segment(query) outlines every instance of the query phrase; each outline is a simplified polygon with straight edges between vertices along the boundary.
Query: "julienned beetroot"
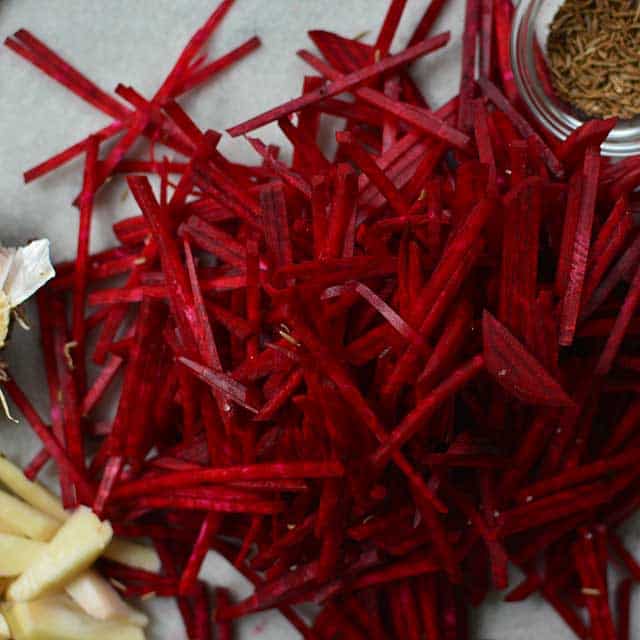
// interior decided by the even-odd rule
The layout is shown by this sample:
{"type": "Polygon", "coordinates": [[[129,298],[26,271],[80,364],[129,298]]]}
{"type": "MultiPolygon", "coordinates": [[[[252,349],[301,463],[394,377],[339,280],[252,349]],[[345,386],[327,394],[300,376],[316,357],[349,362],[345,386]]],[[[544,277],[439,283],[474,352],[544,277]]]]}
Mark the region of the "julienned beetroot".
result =
{"type": "Polygon", "coordinates": [[[86,503],[113,522],[118,535],[150,537],[164,563],[162,576],[108,562],[102,569],[132,596],[176,596],[190,638],[209,638],[213,611],[219,638],[233,638],[233,619],[276,606],[306,638],[461,640],[470,636],[467,614],[493,587],[507,588],[510,561],[526,575],[506,600],[540,594],[582,639],[629,638],[630,593],[640,568],[616,531],[640,506],[640,448],[639,353],[640,235],[632,219],[640,180],[640,158],[613,163],[597,151],[615,121],[590,121],[562,143],[552,139],[532,120],[516,94],[506,44],[513,9],[509,0],[467,0],[460,95],[433,112],[409,71],[413,60],[448,43],[448,34],[430,35],[444,1],[432,0],[404,52],[388,53],[406,2],[393,0],[373,46],[318,29],[309,33],[323,57],[302,50],[299,54],[318,74],[305,77],[302,96],[229,130],[235,136],[275,121],[294,147],[292,163],[281,161],[278,148],[249,137],[262,162],[254,167],[228,161],[217,149],[220,133],[200,130],[175,100],[257,47],[256,37],[212,63],[200,52],[233,2],[225,0],[192,39],[151,101],[121,85],[115,98],[102,90],[23,29],[5,44],[115,121],[25,174],[30,181],[79,156],[85,157],[77,260],[58,267],[58,277],[39,297],[43,351],[52,410],[46,425],[12,379],[3,385],[43,442],[28,471],[33,478],[50,457],[57,463],[64,503],[86,503]],[[113,225],[119,246],[92,256],[88,242],[95,193],[116,173],[159,175],[157,194],[143,175],[126,178],[140,213],[113,225]],[[218,588],[214,603],[197,573],[208,549],[224,554],[257,586],[254,595],[238,603],[218,588]],[[346,120],[333,158],[318,145],[320,131],[332,115],[346,120]],[[111,423],[97,422],[92,414],[119,379],[117,414],[111,423]],[[291,606],[310,600],[324,606],[310,627],[291,606]],[[613,561],[628,573],[614,594],[608,594],[607,569],[613,561]],[[152,141],[148,158],[128,157],[140,135],[152,141]],[[96,378],[87,379],[85,356],[102,368],[96,378]],[[158,142],[178,156],[174,161],[153,152],[158,142]],[[85,444],[98,452],[85,464],[85,444]],[[125,274],[124,284],[113,286],[110,277],[125,274]]]}

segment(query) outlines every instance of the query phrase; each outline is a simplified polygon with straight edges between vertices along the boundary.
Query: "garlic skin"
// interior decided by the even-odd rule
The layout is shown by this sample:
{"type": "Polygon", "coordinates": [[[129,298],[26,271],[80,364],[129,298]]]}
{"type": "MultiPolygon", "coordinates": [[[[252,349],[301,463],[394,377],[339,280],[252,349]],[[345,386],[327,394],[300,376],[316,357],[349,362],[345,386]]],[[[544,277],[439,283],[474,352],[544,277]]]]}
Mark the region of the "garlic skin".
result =
{"type": "Polygon", "coordinates": [[[11,310],[20,305],[30,297],[49,280],[56,275],[50,260],[50,245],[48,239],[39,239],[31,242],[23,247],[0,247],[0,348],[4,347],[9,327],[11,310]]]}
{"type": "Polygon", "coordinates": [[[5,345],[10,323],[10,315],[11,309],[8,298],[4,291],[0,290],[0,349],[5,345]]]}

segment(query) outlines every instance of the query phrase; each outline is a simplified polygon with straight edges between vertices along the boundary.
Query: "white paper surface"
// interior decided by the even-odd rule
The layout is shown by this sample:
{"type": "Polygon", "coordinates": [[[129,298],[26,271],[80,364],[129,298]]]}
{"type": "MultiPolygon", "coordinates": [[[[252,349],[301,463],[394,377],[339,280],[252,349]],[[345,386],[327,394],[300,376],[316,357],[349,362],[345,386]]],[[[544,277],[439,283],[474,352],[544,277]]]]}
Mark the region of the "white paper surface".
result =
{"type": "MultiPolygon", "coordinates": [[[[35,237],[49,237],[54,261],[72,258],[75,251],[78,211],[69,205],[81,187],[81,162],[76,160],[53,174],[25,187],[21,172],[109,122],[106,117],[52,81],[4,47],[0,54],[0,243],[17,246],[35,237]]],[[[184,44],[216,5],[212,0],[0,0],[0,37],[4,38],[25,26],[108,91],[121,82],[150,97],[172,65],[184,44]]],[[[372,41],[388,5],[387,0],[238,0],[208,47],[213,55],[222,54],[257,33],[264,46],[204,88],[192,93],[182,102],[201,127],[221,130],[299,94],[306,65],[294,55],[298,48],[313,48],[305,31],[321,28],[352,36],[370,30],[365,40],[372,41]]],[[[475,614],[475,638],[486,640],[569,640],[573,635],[547,605],[535,598],[517,605],[502,605],[497,594],[475,614]]],[[[451,30],[452,44],[415,65],[415,77],[435,108],[454,94],[458,83],[460,39],[463,23],[463,0],[451,0],[435,30],[451,30]]],[[[37,326],[29,334],[16,327],[5,356],[15,376],[41,411],[47,411],[46,390],[37,343],[37,326]]],[[[117,181],[101,193],[92,233],[92,251],[112,245],[111,225],[115,220],[136,213],[131,197],[123,199],[124,183],[117,181]]],[[[258,640],[290,640],[299,636],[278,614],[269,613],[242,620],[240,637],[258,640]]],[[[25,424],[0,423],[0,448],[20,464],[26,463],[37,449],[37,443],[25,424]]],[[[146,606],[153,616],[149,637],[158,640],[179,640],[186,638],[172,601],[158,600],[146,606]]],[[[247,596],[251,587],[221,558],[209,557],[203,573],[211,583],[230,587],[236,596],[247,596]]],[[[403,44],[429,0],[409,0],[395,44],[403,44]]],[[[255,156],[245,141],[226,138],[220,148],[235,160],[255,160],[255,156]]],[[[258,132],[264,141],[287,145],[279,132],[272,125],[258,132]]],[[[633,550],[640,551],[637,527],[632,530],[633,550]]]]}

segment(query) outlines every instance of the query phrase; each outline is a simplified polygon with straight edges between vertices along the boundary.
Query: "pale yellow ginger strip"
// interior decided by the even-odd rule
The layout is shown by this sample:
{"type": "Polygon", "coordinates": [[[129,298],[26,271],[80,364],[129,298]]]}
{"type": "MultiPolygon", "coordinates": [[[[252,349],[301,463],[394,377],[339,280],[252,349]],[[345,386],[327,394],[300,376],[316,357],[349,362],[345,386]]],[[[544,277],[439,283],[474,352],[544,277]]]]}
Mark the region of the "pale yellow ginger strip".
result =
{"type": "Polygon", "coordinates": [[[92,511],[85,507],[79,507],[38,556],[33,564],[13,582],[7,590],[7,599],[18,602],[34,600],[45,594],[62,588],[69,582],[92,565],[95,560],[102,554],[112,538],[112,529],[110,523],[100,521],[92,511]]]}
{"type": "Polygon", "coordinates": [[[144,640],[144,634],[140,627],[116,620],[103,621],[94,619],[84,612],[65,596],[54,596],[30,602],[8,604],[5,609],[4,614],[14,640],[144,640]]]}

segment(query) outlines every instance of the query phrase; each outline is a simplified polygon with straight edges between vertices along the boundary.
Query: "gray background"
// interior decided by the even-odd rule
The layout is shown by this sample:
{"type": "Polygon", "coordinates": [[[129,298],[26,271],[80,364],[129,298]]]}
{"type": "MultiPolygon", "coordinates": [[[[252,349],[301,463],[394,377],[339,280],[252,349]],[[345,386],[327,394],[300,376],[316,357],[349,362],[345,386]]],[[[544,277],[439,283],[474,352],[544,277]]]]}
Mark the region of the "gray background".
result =
{"type": "MultiPolygon", "coordinates": [[[[76,250],[77,211],[69,205],[81,184],[81,163],[77,161],[25,188],[21,172],[107,123],[108,119],[3,47],[0,51],[0,239],[4,244],[21,243],[33,237],[49,236],[55,261],[71,258],[76,250]]],[[[131,85],[150,98],[188,39],[216,4],[211,0],[0,0],[0,35],[2,39],[25,26],[108,91],[119,82],[131,85]]],[[[297,48],[313,48],[305,34],[308,29],[323,28],[351,36],[370,30],[367,40],[374,38],[388,4],[385,0],[238,0],[208,47],[215,57],[257,33],[264,46],[205,88],[192,93],[182,102],[201,127],[221,130],[299,94],[303,74],[309,70],[295,55],[297,48]]],[[[556,615],[536,598],[517,605],[502,605],[498,595],[475,613],[475,637],[490,640],[564,640],[574,637],[556,615]]],[[[457,92],[460,37],[463,25],[463,0],[451,0],[435,30],[451,30],[452,44],[415,65],[415,77],[435,108],[457,92]]],[[[41,411],[47,410],[36,326],[30,334],[16,329],[5,355],[16,378],[25,386],[41,411]]],[[[130,197],[123,200],[124,184],[117,181],[100,195],[92,233],[92,250],[99,250],[113,244],[111,225],[115,220],[136,213],[130,197]]],[[[278,614],[266,613],[241,622],[243,638],[286,640],[299,636],[278,614]]],[[[22,464],[36,451],[36,441],[24,423],[16,426],[0,421],[0,448],[22,464]]],[[[159,600],[148,606],[156,614],[150,638],[180,640],[184,635],[171,601],[159,600]]],[[[213,583],[228,586],[239,596],[247,595],[251,588],[223,559],[208,557],[203,575],[213,583]]],[[[396,48],[404,43],[428,0],[409,0],[395,43],[396,48]]],[[[246,142],[225,138],[221,147],[231,158],[249,161],[256,158],[246,142]]],[[[286,145],[277,130],[269,125],[258,132],[265,141],[286,145]]],[[[629,528],[633,550],[640,551],[637,527],[629,528]]]]}

